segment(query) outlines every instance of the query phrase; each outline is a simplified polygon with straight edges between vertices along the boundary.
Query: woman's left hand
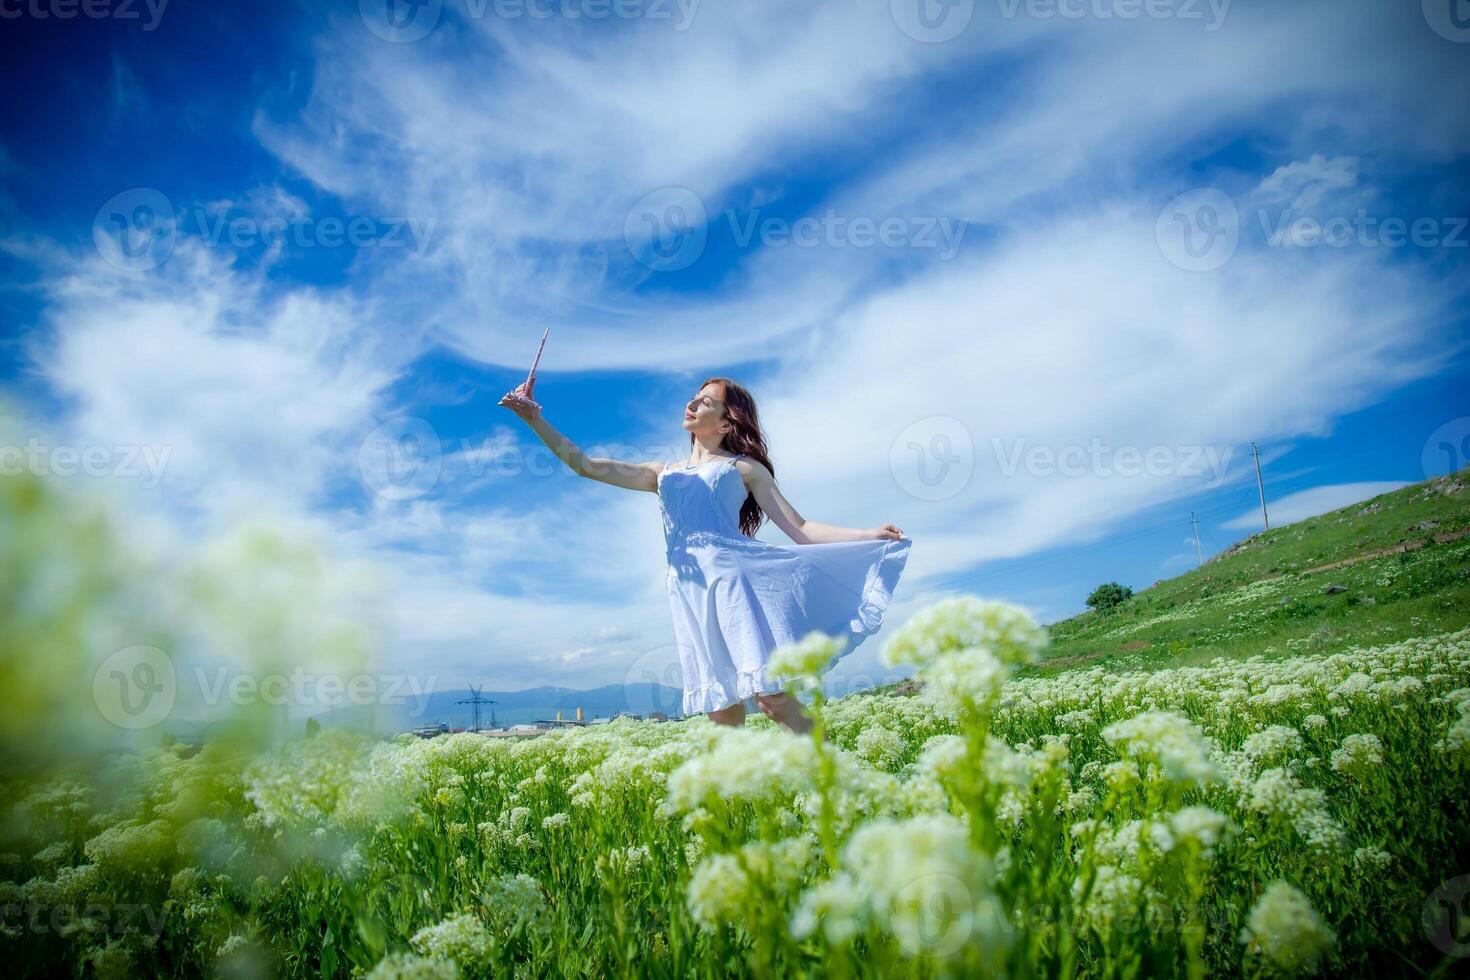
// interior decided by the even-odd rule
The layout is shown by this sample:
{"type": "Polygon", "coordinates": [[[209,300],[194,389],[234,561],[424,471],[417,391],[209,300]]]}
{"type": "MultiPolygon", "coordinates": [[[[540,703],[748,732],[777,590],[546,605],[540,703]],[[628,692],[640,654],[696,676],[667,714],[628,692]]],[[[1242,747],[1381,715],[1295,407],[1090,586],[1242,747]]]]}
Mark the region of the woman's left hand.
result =
{"type": "Polygon", "coordinates": [[[890,524],[886,524],[878,528],[872,529],[867,532],[869,538],[881,540],[885,539],[892,540],[900,540],[904,538],[903,532],[897,526],[890,524]]]}

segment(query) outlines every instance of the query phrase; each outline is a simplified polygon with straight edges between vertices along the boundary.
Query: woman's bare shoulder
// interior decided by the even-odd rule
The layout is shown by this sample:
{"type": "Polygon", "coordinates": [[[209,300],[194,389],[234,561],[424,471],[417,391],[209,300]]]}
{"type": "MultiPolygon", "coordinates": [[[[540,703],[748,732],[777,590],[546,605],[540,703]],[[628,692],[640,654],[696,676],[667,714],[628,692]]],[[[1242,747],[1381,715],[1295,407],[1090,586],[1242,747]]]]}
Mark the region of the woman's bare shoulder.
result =
{"type": "Polygon", "coordinates": [[[733,464],[749,485],[754,481],[774,479],[771,472],[767,466],[754,457],[743,455],[734,460],[733,464]]]}

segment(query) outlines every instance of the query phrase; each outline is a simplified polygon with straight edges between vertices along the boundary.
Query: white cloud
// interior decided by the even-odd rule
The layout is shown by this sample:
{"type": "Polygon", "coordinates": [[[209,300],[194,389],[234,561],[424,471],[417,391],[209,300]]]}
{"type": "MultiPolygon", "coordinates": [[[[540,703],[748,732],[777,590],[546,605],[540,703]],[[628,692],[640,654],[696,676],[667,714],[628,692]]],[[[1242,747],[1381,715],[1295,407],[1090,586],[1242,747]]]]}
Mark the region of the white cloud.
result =
{"type": "Polygon", "coordinates": [[[59,264],[43,287],[50,330],[34,340],[35,366],[58,396],[76,408],[66,419],[67,436],[76,442],[160,447],[168,451],[168,470],[160,491],[177,508],[221,518],[246,512],[296,517],[324,499],[340,467],[342,449],[401,366],[400,355],[368,326],[371,306],[340,295],[301,289],[273,292],[260,276],[235,270],[217,253],[186,236],[156,275],[134,276],[115,272],[94,255],[59,264]]]}
{"type": "MultiPolygon", "coordinates": [[[[426,497],[344,510],[329,489],[354,479],[356,445],[381,419],[416,407],[393,387],[436,340],[488,363],[522,365],[539,325],[555,323],[545,362],[557,370],[695,371],[751,361],[783,488],[805,517],[855,526],[899,523],[916,541],[890,624],[942,593],[935,588],[982,562],[1100,538],[1122,518],[1205,488],[1215,474],[1177,471],[1152,476],[1004,474],[991,442],[1230,451],[1247,441],[1326,434],[1333,419],[1441,366],[1434,331],[1455,298],[1444,283],[1380,250],[1261,251],[1246,244],[1225,267],[1205,275],[1171,267],[1152,238],[1158,207],[1197,182],[1305,203],[1347,189],[1364,148],[1390,147],[1402,165],[1442,162],[1470,148],[1470,116],[1422,93],[1432,77],[1444,92],[1466,88],[1470,66],[1406,10],[1313,3],[1235,8],[1217,33],[1189,23],[1007,20],[983,4],[966,34],[949,45],[918,45],[893,27],[885,4],[703,5],[690,32],[638,25],[602,34],[484,20],[418,45],[379,44],[351,15],[316,41],[312,93],[298,117],[257,116],[254,131],[295,173],[365,213],[440,221],[439,248],[410,262],[378,249],[341,290],[292,289],[184,242],[159,276],[121,279],[96,262],[71,265],[47,286],[49,335],[38,359],[81,438],[172,446],[169,504],[212,521],[263,509],[304,518],[388,571],[389,655],[400,662],[476,672],[490,683],[607,683],[670,651],[657,500],[565,476],[502,480],[476,467],[530,437],[506,427],[445,454],[442,484],[426,497]],[[818,203],[848,216],[962,217],[974,225],[957,260],[857,246],[760,250],[691,294],[676,293],[622,255],[623,221],[632,202],[667,184],[693,188],[716,218],[730,203],[778,205],[788,185],[834,169],[856,174],[818,203]],[[889,467],[890,446],[909,426],[939,415],[960,420],[975,470],[963,490],[935,502],[913,492],[913,472],[889,467]],[[1268,174],[1191,166],[1247,135],[1269,148],[1268,174]],[[536,509],[464,501],[500,489],[537,497],[536,509]]],[[[277,187],[246,194],[251,213],[305,209],[277,187]]],[[[630,442],[677,436],[673,418],[631,420],[630,442]]],[[[874,667],[881,636],[843,663],[848,675],[874,667]]],[[[1253,479],[1237,454],[1224,483],[1253,479]]]]}
{"type": "MultiPolygon", "coordinates": [[[[1405,481],[1365,481],[1314,487],[1273,500],[1268,497],[1267,512],[1271,525],[1277,527],[1329,512],[1410,485],[1405,481]]],[[[1260,522],[1259,509],[1254,509],[1221,524],[1222,528],[1238,529],[1255,528],[1260,522]]]]}
{"type": "Polygon", "coordinates": [[[1315,207],[1326,195],[1354,188],[1358,182],[1358,162],[1356,158],[1346,157],[1327,158],[1320,154],[1313,154],[1310,159],[1282,165],[1261,181],[1252,194],[1265,202],[1282,204],[1292,210],[1307,210],[1315,207]]]}

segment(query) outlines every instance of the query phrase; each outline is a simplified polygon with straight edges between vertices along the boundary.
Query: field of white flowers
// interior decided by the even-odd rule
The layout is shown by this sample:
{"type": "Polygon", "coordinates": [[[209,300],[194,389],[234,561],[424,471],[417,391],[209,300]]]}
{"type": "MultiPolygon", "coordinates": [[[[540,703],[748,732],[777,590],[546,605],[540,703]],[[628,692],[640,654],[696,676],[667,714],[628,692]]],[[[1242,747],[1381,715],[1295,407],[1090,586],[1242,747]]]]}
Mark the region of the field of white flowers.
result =
{"type": "Polygon", "coordinates": [[[1044,678],[1013,676],[1046,647],[1046,633],[1013,606],[962,596],[921,611],[886,639],[885,660],[917,666],[918,695],[856,695],[824,703],[814,680],[833,650],[820,635],[779,655],[792,689],[812,691],[819,728],[801,737],[760,718],[737,730],[698,718],[666,725],[624,720],[515,742],[466,734],[376,743],[332,728],[261,754],[214,745],[130,753],[23,788],[13,784],[5,822],[3,955],[18,975],[415,977],[648,976],[1097,976],[1453,973],[1464,966],[1470,862],[1470,629],[1372,649],[1126,674],[1081,670],[1044,678]]]}

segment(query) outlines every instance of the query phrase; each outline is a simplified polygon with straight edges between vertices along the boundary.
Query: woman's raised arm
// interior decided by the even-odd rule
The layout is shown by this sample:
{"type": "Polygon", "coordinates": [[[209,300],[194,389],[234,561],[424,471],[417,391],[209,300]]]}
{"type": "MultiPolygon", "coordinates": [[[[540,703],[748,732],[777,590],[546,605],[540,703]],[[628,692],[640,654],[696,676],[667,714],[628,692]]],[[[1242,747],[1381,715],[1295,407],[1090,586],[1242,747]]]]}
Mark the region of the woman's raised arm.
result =
{"type": "Polygon", "coordinates": [[[658,475],[663,464],[655,462],[626,462],[586,455],[576,444],[559,433],[541,414],[541,406],[531,398],[534,381],[523,383],[501,398],[498,404],[509,409],[526,423],[559,459],[578,475],[628,489],[656,492],[658,475]]]}

